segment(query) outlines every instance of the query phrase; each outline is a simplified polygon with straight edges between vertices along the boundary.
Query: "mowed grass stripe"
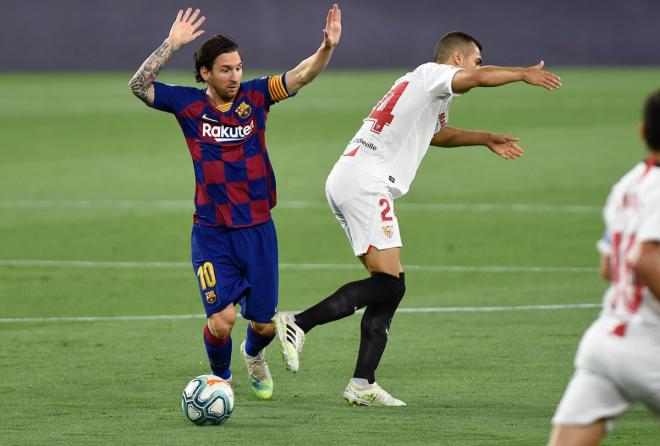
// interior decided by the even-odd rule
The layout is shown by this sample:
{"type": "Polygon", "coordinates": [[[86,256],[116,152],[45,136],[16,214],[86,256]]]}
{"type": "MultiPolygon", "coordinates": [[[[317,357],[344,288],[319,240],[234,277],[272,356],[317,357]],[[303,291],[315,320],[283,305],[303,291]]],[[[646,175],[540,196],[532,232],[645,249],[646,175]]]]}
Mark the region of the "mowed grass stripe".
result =
{"type": "MultiPolygon", "coordinates": [[[[192,267],[190,262],[108,261],[68,260],[34,260],[0,259],[0,267],[41,267],[64,268],[99,268],[122,269],[188,269],[192,267]]],[[[480,272],[503,273],[592,273],[599,270],[595,267],[559,266],[488,266],[466,265],[420,265],[413,264],[404,266],[405,270],[427,272],[480,272]]],[[[364,266],[357,264],[296,263],[279,263],[280,270],[361,270],[364,266]]]]}
{"type": "MultiPolygon", "coordinates": [[[[598,303],[579,303],[577,304],[524,305],[508,306],[463,307],[437,307],[415,308],[399,308],[396,313],[406,314],[441,313],[480,313],[503,312],[538,311],[550,311],[599,308],[602,305],[598,303]]],[[[178,320],[201,319],[205,318],[205,314],[172,315],[115,316],[64,317],[47,317],[37,318],[33,317],[19,318],[0,318],[0,323],[23,323],[46,322],[90,322],[113,321],[131,321],[178,320]]],[[[365,310],[360,310],[356,313],[361,313],[365,310]]],[[[240,313],[236,315],[240,318],[240,313]]],[[[292,310],[298,312],[301,310],[292,310]]]]}
{"type": "MultiPolygon", "coordinates": [[[[0,202],[0,208],[19,209],[153,209],[180,209],[192,212],[193,206],[189,200],[153,200],[147,201],[125,200],[4,200],[0,202]]],[[[460,212],[508,212],[551,213],[598,213],[602,211],[602,206],[590,205],[533,204],[516,203],[502,204],[472,203],[403,203],[396,203],[396,207],[403,210],[437,212],[447,211],[460,212]]],[[[328,209],[328,205],[324,202],[316,201],[284,201],[278,203],[277,207],[283,209],[328,209]]]]}

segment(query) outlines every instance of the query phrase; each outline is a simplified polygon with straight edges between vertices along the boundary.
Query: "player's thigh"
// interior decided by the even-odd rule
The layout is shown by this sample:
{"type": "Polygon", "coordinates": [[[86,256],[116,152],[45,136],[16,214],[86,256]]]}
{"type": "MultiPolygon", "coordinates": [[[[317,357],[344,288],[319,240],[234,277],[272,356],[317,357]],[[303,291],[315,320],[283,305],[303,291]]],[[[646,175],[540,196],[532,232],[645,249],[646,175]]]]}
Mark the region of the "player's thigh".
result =
{"type": "Polygon", "coordinates": [[[200,295],[207,317],[220,312],[240,299],[249,286],[236,264],[230,245],[225,238],[226,234],[221,229],[202,227],[195,225],[192,232],[191,239],[192,263],[198,284],[200,295]]]}
{"type": "Polygon", "coordinates": [[[366,252],[368,253],[358,257],[367,270],[371,273],[378,272],[386,273],[397,277],[403,270],[400,260],[400,248],[390,248],[381,250],[373,247],[366,252]]]}
{"type": "Polygon", "coordinates": [[[384,182],[377,178],[349,166],[334,169],[326,184],[326,193],[329,204],[346,233],[356,256],[365,255],[371,246],[382,250],[401,247],[401,241],[398,222],[394,210],[394,201],[384,182]]]}
{"type": "Polygon", "coordinates": [[[240,301],[241,307],[241,313],[244,318],[259,324],[269,324],[276,311],[278,300],[279,277],[278,268],[278,245],[274,223],[270,221],[263,224],[242,230],[234,240],[234,249],[241,252],[241,261],[249,288],[240,301]]]}
{"type": "Polygon", "coordinates": [[[590,425],[583,426],[555,425],[552,430],[548,446],[597,446],[605,435],[606,433],[605,423],[602,421],[598,421],[590,425]]]}
{"type": "Polygon", "coordinates": [[[649,325],[636,324],[631,326],[622,341],[626,344],[621,348],[620,356],[616,361],[617,371],[625,381],[626,388],[632,397],[648,406],[656,415],[660,416],[660,344],[657,340],[657,327],[649,325]]]}
{"type": "Polygon", "coordinates": [[[627,396],[622,393],[618,385],[611,378],[582,369],[577,369],[571,379],[561,399],[552,421],[554,425],[583,426],[588,426],[601,420],[612,420],[628,410],[631,404],[627,396]]]}

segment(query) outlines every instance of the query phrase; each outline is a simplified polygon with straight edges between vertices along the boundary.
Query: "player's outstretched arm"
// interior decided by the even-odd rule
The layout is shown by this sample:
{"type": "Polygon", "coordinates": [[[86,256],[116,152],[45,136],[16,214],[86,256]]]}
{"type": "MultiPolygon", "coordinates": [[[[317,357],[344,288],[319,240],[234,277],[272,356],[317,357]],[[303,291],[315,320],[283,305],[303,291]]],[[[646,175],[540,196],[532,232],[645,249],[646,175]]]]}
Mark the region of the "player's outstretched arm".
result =
{"type": "Polygon", "coordinates": [[[313,81],[325,68],[329,62],[334,49],[339,42],[341,34],[341,10],[336,3],[329,11],[325,28],[323,29],[324,39],[320,47],[313,55],[299,63],[296,67],[287,72],[285,78],[287,89],[290,95],[296,93],[299,89],[313,81]]]}
{"type": "Polygon", "coordinates": [[[450,127],[446,127],[434,135],[430,144],[434,146],[441,147],[485,146],[494,153],[504,159],[516,159],[523,155],[524,151],[517,143],[519,138],[512,136],[503,135],[487,132],[469,131],[450,127]]]}
{"type": "Polygon", "coordinates": [[[660,242],[656,241],[647,241],[640,244],[638,257],[633,266],[633,271],[643,284],[647,286],[656,299],[660,300],[660,242]]]}
{"type": "Polygon", "coordinates": [[[533,66],[525,68],[517,67],[508,67],[486,66],[475,69],[466,69],[458,71],[455,75],[452,82],[452,90],[457,93],[464,93],[475,87],[493,87],[520,81],[549,90],[557,89],[561,86],[560,77],[551,72],[543,70],[544,62],[543,61],[533,66]]]}
{"type": "Polygon", "coordinates": [[[165,63],[171,56],[173,52],[177,50],[182,46],[194,40],[205,31],[198,29],[205,20],[204,16],[200,16],[200,10],[196,9],[193,13],[192,8],[188,8],[186,11],[180,10],[179,11],[168,36],[160,47],[155,50],[145,61],[129,82],[129,86],[134,95],[147,104],[151,106],[154,102],[154,89],[153,84],[161,69],[165,63]]]}

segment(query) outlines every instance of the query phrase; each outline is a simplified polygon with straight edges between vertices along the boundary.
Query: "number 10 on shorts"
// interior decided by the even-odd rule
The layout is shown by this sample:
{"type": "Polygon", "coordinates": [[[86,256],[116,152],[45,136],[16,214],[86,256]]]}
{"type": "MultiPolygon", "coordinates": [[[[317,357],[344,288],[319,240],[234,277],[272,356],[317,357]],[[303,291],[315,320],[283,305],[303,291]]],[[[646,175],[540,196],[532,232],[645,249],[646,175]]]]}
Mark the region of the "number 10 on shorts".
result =
{"type": "Polygon", "coordinates": [[[216,284],[216,280],[213,266],[211,262],[206,262],[198,268],[197,272],[197,276],[199,280],[200,286],[202,290],[206,290],[208,288],[213,288],[216,284]]]}

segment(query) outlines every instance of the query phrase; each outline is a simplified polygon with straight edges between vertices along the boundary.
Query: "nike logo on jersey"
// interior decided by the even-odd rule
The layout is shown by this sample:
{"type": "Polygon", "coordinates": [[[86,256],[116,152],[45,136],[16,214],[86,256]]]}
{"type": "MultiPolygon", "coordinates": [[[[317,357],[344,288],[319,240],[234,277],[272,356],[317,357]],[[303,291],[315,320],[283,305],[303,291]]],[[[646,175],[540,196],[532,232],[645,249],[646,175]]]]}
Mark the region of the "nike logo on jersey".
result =
{"type": "Polygon", "coordinates": [[[202,120],[209,121],[215,123],[219,123],[219,121],[210,117],[205,114],[203,114],[201,118],[202,120]]]}

